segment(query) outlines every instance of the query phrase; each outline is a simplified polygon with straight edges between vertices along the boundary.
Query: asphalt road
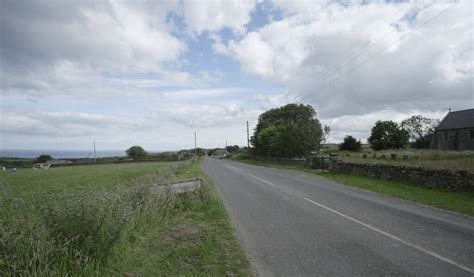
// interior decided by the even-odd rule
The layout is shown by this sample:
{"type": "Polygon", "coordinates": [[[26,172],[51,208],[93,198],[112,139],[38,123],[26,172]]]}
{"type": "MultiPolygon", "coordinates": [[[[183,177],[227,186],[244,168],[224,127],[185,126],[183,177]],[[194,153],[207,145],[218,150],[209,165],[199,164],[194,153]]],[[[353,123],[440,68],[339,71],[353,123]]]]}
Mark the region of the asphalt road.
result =
{"type": "Polygon", "coordinates": [[[261,167],[224,160],[206,158],[203,165],[205,170],[213,179],[242,241],[250,256],[254,267],[259,275],[264,276],[424,276],[474,276],[474,218],[420,205],[410,202],[338,184],[313,174],[261,167]]]}

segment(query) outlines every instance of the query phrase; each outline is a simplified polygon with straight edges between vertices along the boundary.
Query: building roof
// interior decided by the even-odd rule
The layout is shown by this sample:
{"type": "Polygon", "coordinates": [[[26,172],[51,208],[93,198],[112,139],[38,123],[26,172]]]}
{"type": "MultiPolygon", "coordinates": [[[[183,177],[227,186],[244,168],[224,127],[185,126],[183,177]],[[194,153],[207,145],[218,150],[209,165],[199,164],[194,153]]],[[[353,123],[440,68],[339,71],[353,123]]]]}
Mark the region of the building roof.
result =
{"type": "Polygon", "coordinates": [[[474,109],[466,109],[468,110],[464,110],[449,112],[437,127],[437,130],[460,129],[463,128],[474,128],[474,109]]]}

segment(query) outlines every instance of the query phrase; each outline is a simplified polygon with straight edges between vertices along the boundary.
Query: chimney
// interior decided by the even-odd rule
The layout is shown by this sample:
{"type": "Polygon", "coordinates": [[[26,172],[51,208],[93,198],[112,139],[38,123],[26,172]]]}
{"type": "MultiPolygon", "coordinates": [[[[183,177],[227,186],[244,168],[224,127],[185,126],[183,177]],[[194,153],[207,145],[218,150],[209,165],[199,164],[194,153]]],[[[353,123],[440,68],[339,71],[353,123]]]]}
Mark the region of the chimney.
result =
{"type": "Polygon", "coordinates": [[[449,108],[449,114],[451,112],[451,108],[449,108]]]}

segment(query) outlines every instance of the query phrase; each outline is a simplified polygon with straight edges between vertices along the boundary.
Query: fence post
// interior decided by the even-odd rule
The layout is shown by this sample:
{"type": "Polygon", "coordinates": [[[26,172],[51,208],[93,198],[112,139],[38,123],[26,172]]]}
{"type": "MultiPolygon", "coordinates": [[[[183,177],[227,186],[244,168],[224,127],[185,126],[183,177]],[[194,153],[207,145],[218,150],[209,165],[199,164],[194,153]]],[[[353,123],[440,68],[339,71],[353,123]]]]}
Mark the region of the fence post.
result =
{"type": "Polygon", "coordinates": [[[339,156],[335,153],[330,153],[329,164],[328,169],[331,170],[337,167],[338,157],[339,156]]]}

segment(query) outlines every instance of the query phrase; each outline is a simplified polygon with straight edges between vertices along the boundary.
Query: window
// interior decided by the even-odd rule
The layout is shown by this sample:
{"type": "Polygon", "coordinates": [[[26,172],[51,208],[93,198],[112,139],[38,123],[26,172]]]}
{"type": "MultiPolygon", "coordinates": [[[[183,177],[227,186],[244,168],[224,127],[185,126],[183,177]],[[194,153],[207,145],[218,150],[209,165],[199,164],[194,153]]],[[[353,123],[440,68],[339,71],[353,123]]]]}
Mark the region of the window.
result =
{"type": "Polygon", "coordinates": [[[444,131],[444,139],[448,139],[448,132],[446,131],[444,131]]]}
{"type": "Polygon", "coordinates": [[[474,139],[474,131],[472,128],[470,131],[470,139],[474,139]]]}

